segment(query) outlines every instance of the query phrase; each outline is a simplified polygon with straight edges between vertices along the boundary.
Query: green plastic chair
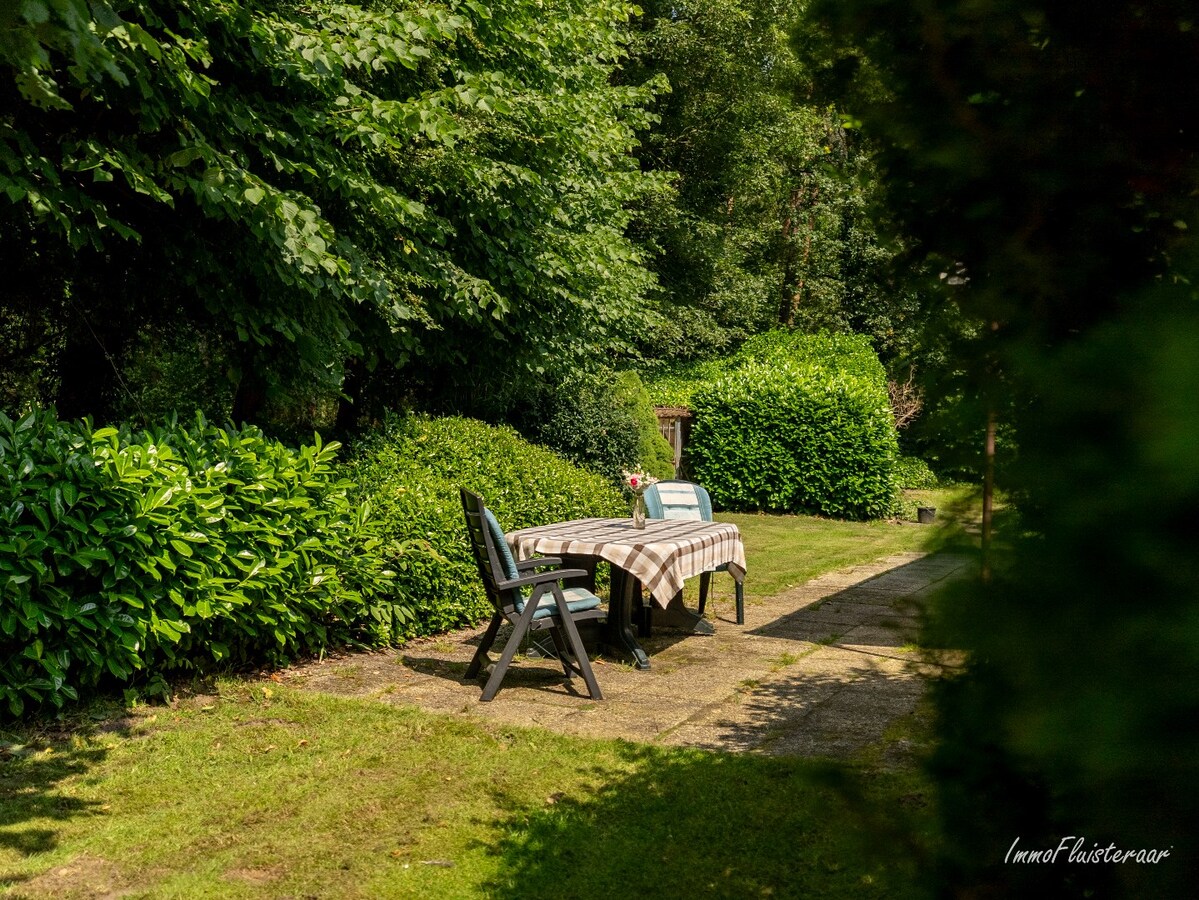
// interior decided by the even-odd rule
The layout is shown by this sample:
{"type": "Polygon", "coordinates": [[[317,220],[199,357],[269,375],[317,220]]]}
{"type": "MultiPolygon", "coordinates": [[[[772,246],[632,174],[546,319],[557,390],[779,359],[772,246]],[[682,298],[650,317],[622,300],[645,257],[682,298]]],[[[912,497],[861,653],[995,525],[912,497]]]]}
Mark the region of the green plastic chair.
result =
{"type": "MultiPolygon", "coordinates": [[[[712,505],[707,491],[701,485],[681,480],[667,480],[653,483],[645,490],[644,495],[648,518],[702,521],[713,521],[712,505]]],[[[722,564],[714,570],[700,574],[700,592],[698,612],[702,617],[706,604],[712,571],[728,571],[728,564],[722,564]]],[[[744,624],[744,596],[743,581],[735,579],[736,603],[736,624],[744,624]]]]}
{"type": "Polygon", "coordinates": [[[486,593],[496,611],[466,672],[467,679],[475,678],[488,659],[488,653],[503,622],[512,622],[513,631],[484,688],[481,700],[487,702],[493,699],[526,633],[548,630],[568,680],[576,673],[582,675],[592,699],[603,699],[576,625],[580,621],[605,618],[600,599],[583,587],[562,588],[561,580],[588,575],[584,570],[560,568],[563,561],[555,557],[541,557],[517,562],[513,557],[498,522],[479,495],[465,489],[460,489],[469,540],[486,593]]]}

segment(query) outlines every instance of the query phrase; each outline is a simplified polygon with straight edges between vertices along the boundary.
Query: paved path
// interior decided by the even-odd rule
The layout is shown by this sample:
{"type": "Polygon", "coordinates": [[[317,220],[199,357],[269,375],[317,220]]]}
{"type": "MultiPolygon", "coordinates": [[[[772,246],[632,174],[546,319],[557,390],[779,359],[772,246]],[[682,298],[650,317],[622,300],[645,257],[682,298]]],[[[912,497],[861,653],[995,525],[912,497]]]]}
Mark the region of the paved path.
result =
{"type": "Polygon", "coordinates": [[[747,602],[745,626],[734,624],[731,579],[715,575],[708,615],[715,618],[717,635],[705,637],[658,631],[643,641],[652,663],[649,672],[601,659],[594,666],[605,700],[590,701],[579,678],[575,689],[567,687],[556,661],[516,658],[494,702],[479,703],[482,681],[464,682],[463,674],[477,643],[479,628],[412,643],[398,651],[354,655],[288,670],[289,680],[315,690],[366,697],[428,710],[593,737],[620,737],[633,741],[779,754],[844,756],[879,741],[890,723],[913,710],[923,690],[922,666],[912,646],[919,602],[948,578],[965,574],[970,563],[963,556],[902,554],[826,575],[776,596],[747,602]]]}

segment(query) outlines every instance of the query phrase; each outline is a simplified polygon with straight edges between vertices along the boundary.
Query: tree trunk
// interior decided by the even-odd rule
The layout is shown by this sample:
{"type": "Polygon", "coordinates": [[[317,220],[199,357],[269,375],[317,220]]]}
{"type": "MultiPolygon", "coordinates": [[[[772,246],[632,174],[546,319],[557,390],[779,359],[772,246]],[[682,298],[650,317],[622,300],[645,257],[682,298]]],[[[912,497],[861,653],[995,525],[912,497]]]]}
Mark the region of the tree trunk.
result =
{"type": "Polygon", "coordinates": [[[794,324],[795,315],[803,293],[810,256],[815,220],[811,210],[819,196],[819,190],[814,188],[809,199],[807,189],[801,186],[792,192],[789,202],[789,209],[783,225],[783,252],[784,268],[781,289],[782,294],[779,315],[779,323],[789,327],[794,324]],[[802,257],[798,260],[791,240],[796,230],[794,220],[805,201],[810,201],[802,257]]]}
{"type": "Polygon", "coordinates": [[[981,575],[984,583],[989,583],[992,577],[991,560],[992,529],[995,461],[996,417],[993,409],[989,409],[986,428],[982,522],[982,566],[981,575]]]}
{"type": "Polygon", "coordinates": [[[787,326],[793,325],[794,307],[791,286],[795,277],[796,255],[791,239],[794,231],[794,218],[803,196],[804,190],[802,186],[793,190],[788,201],[788,207],[782,228],[782,243],[781,252],[783,264],[783,272],[780,287],[780,302],[778,320],[780,324],[787,326]]]}
{"type": "Polygon", "coordinates": [[[357,432],[359,419],[362,413],[365,381],[365,366],[360,359],[351,359],[346,361],[342,390],[343,396],[339,402],[335,425],[335,430],[339,435],[348,436],[357,432]]]}

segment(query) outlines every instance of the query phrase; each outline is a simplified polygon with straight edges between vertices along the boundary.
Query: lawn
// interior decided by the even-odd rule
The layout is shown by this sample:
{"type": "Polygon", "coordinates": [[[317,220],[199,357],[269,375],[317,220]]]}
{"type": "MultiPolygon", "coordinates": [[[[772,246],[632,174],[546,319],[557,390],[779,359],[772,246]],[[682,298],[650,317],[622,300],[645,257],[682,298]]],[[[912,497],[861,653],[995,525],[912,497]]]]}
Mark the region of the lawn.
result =
{"type": "MultiPolygon", "coordinates": [[[[928,506],[938,508],[937,527],[921,526],[911,522],[876,521],[852,522],[805,516],[717,513],[716,519],[737,524],[745,542],[747,555],[746,593],[750,596],[771,596],[822,574],[902,552],[918,552],[943,547],[947,533],[958,534],[963,520],[975,518],[977,501],[968,487],[906,492],[906,507],[928,506]]],[[[689,591],[698,590],[694,585],[688,584],[689,591]]]]}
{"type": "MultiPolygon", "coordinates": [[[[0,896],[19,897],[440,898],[485,897],[920,897],[915,862],[931,828],[924,781],[912,766],[882,765],[882,746],[850,760],[824,761],[720,753],[559,736],[540,730],[481,724],[358,699],[299,692],[264,677],[221,680],[167,706],[95,706],[71,719],[0,732],[0,896]]],[[[718,517],[739,524],[749,547],[750,595],[776,592],[819,573],[921,546],[941,529],[908,525],[746,515],[718,517]]],[[[911,716],[891,728],[890,741],[924,741],[923,721],[911,716]]]]}
{"type": "Polygon", "coordinates": [[[839,768],[817,762],[566,738],[538,730],[479,725],[378,703],[304,693],[266,682],[232,681],[220,684],[216,694],[125,714],[70,732],[44,731],[25,746],[8,746],[0,760],[0,890],[18,897],[233,897],[695,897],[911,897],[912,858],[891,834],[895,828],[925,828],[920,785],[913,772],[839,768]]]}

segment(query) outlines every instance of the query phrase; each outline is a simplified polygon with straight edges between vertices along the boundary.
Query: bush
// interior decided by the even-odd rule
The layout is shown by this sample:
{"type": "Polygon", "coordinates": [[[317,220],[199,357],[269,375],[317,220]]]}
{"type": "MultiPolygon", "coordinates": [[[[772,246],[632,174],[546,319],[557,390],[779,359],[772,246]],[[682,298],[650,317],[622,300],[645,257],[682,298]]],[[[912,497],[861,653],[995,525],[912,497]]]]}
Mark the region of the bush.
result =
{"type": "Polygon", "coordinates": [[[388,599],[389,579],[377,552],[380,542],[366,508],[353,508],[333,467],[336,443],[292,450],[266,439],[256,428],[219,429],[199,419],[193,429],[171,424],[135,435],[111,427],[93,431],[89,421],[60,422],[52,411],[38,410],[15,422],[0,412],[0,523],[0,700],[17,716],[29,701],[59,705],[108,678],[122,682],[175,670],[282,661],[343,641],[389,641],[406,612],[388,599]]]}
{"type": "Polygon", "coordinates": [[[598,374],[575,374],[560,384],[544,389],[533,404],[522,431],[531,440],[558,453],[574,463],[600,473],[615,483],[620,481],[622,471],[640,469],[658,478],[672,478],[674,473],[672,448],[659,431],[650,395],[636,373],[606,371],[598,374]]]}
{"type": "Polygon", "coordinates": [[[468,545],[458,489],[461,485],[480,494],[507,529],[578,518],[628,515],[628,507],[617,490],[597,474],[586,472],[547,450],[529,444],[510,428],[491,426],[471,419],[414,416],[390,419],[383,429],[360,442],[346,471],[359,486],[356,496],[371,506],[392,542],[405,542],[409,551],[394,559],[396,596],[415,613],[415,620],[405,623],[405,636],[427,635],[478,622],[490,613],[468,545]]]}
{"type": "Polygon", "coordinates": [[[940,484],[939,480],[924,460],[917,457],[905,456],[899,456],[896,461],[895,470],[896,482],[900,488],[915,490],[929,490],[937,488],[940,484]]]}
{"type": "Polygon", "coordinates": [[[164,420],[172,414],[188,417],[199,411],[212,420],[226,420],[232,408],[234,391],[228,372],[234,361],[230,347],[208,329],[196,326],[173,328],[158,324],[150,324],[143,327],[121,354],[120,388],[110,399],[114,418],[143,425],[164,420]]]}
{"type": "Polygon", "coordinates": [[[853,336],[803,335],[779,331],[747,343],[719,379],[696,387],[690,398],[694,420],[686,455],[695,479],[707,487],[715,504],[725,509],[797,511],[860,519],[884,516],[890,511],[896,490],[894,478],[897,442],[882,366],[864,338],[853,336]]]}

